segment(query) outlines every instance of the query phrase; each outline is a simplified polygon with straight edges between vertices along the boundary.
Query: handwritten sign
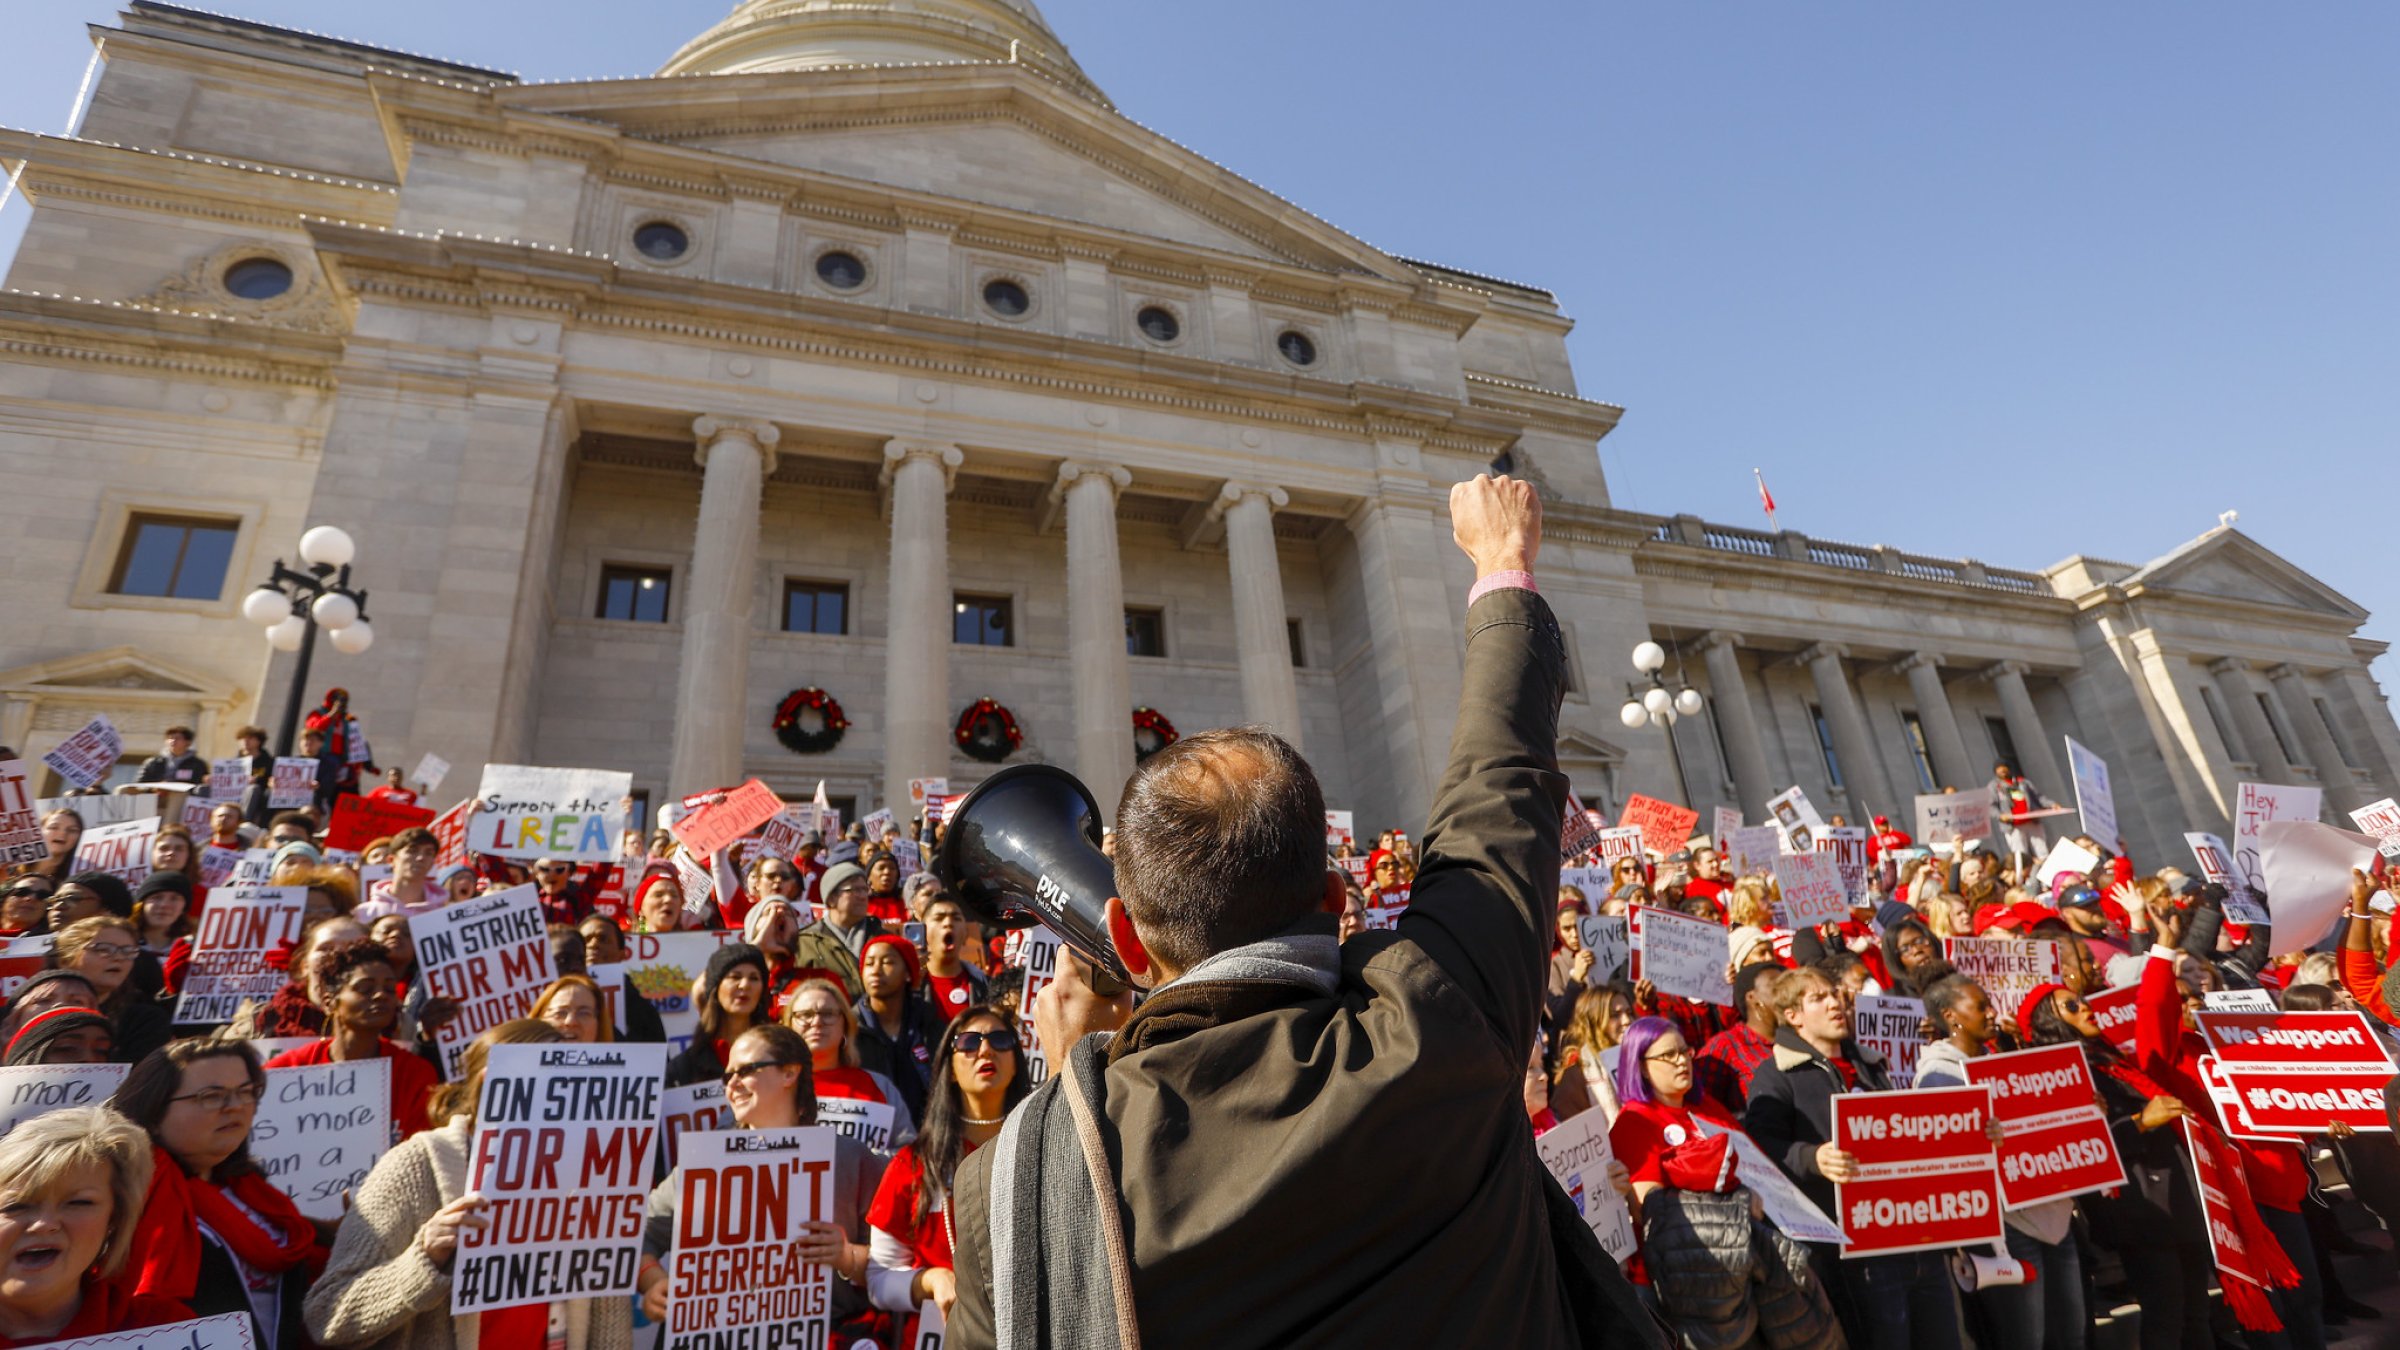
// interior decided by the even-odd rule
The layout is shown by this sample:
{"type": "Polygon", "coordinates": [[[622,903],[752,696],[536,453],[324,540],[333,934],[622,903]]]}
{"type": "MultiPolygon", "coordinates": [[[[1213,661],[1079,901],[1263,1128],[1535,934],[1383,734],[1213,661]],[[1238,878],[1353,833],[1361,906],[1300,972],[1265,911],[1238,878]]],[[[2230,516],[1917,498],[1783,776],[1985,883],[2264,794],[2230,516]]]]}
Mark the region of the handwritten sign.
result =
{"type": "Polygon", "coordinates": [[[1586,904],[1595,908],[1608,899],[1611,893],[1610,880],[1607,869],[1595,867],[1562,868],[1560,874],[1561,887],[1573,887],[1583,895],[1586,904]]]}
{"type": "Polygon", "coordinates": [[[0,1068],[0,1135],[6,1134],[25,1121],[52,1111],[107,1103],[131,1067],[123,1064],[60,1064],[0,1068]]]}
{"type": "Polygon", "coordinates": [[[2123,1185],[2126,1177],[2106,1118],[2097,1105],[2096,1092],[2082,1048],[2074,1045],[2057,1045],[2013,1053],[1980,1056],[1965,1062],[1968,1081],[1989,1088],[1994,1113],[2006,1128],[1999,1152],[1999,1168],[2007,1209],[2017,1210],[2029,1205],[2123,1185]]]}
{"type": "Polygon", "coordinates": [[[70,786],[78,789],[92,786],[106,778],[123,756],[123,739],[105,715],[97,715],[65,741],[44,755],[42,760],[70,786]]]}
{"type": "Polygon", "coordinates": [[[429,795],[438,791],[441,784],[446,778],[452,766],[448,761],[430,752],[422,754],[410,778],[421,786],[422,791],[429,795]]]}
{"type": "Polygon", "coordinates": [[[1697,825],[1700,813],[1684,806],[1638,794],[1629,795],[1618,825],[1639,828],[1643,847],[1662,856],[1683,849],[1697,825]]]}
{"type": "Polygon", "coordinates": [[[1735,829],[1727,839],[1727,860],[1732,875],[1736,877],[1757,875],[1771,871],[1776,857],[1781,853],[1780,834],[1773,824],[1735,829]]]}
{"type": "Polygon", "coordinates": [[[1853,1012],[1854,1040],[1882,1055],[1888,1066],[1889,1077],[1894,1087],[1902,1089],[1914,1086],[1919,1058],[1926,1043],[1923,1028],[1926,1011],[1924,1002],[1918,998],[1866,995],[1856,997],[1853,1012]]]}
{"type": "Polygon", "coordinates": [[[1714,808],[1711,838],[1721,848],[1734,832],[1744,826],[1740,811],[1729,807],[1719,806],[1714,808]]]}
{"type": "Polygon", "coordinates": [[[2064,740],[2079,813],[2085,833],[2105,848],[2114,849],[2120,837],[2109,771],[2104,759],[2079,743],[2070,735],[2064,740]]]}
{"type": "Polygon", "coordinates": [[[0,872],[47,859],[49,851],[40,827],[40,814],[36,807],[29,780],[29,772],[23,761],[15,759],[0,760],[0,872]]]}
{"type": "Polygon", "coordinates": [[[1982,1085],[1887,1092],[1836,1094],[1831,1101],[1834,1142],[1859,1160],[1854,1180],[1836,1183],[1836,1210],[1849,1241],[1843,1258],[2003,1242],[2003,1203],[1995,1149],[1986,1131],[1991,1118],[1990,1091],[1982,1085]]]}
{"type": "Polygon", "coordinates": [[[252,1318],[246,1311],[65,1341],[43,1342],[47,1350],[257,1350],[252,1318]]]}
{"type": "Polygon", "coordinates": [[[102,871],[118,877],[136,886],[149,874],[153,845],[162,822],[154,817],[95,827],[86,830],[77,845],[74,864],[77,871],[102,871]]]}
{"type": "Polygon", "coordinates": [[[1779,926],[1796,931],[1823,923],[1844,921],[1850,917],[1850,907],[1835,858],[1830,853],[1816,852],[1779,854],[1774,860],[1773,869],[1782,898],[1775,915],[1779,926]]]}
{"type": "Polygon", "coordinates": [[[352,794],[336,795],[325,833],[325,844],[328,850],[362,851],[374,840],[393,836],[406,829],[428,826],[437,817],[431,809],[352,794]]]}
{"type": "Polygon", "coordinates": [[[1989,839],[1993,834],[1992,805],[1989,795],[1979,792],[1919,794],[1915,800],[1918,841],[1929,846],[1976,839],[1989,839]]]}
{"type": "Polygon", "coordinates": [[[663,1095],[662,1119],[665,1166],[671,1170],[681,1163],[681,1141],[684,1136],[733,1129],[736,1123],[721,1080],[709,1080],[686,1086],[666,1088],[663,1095]]]}
{"type": "MultiPolygon", "coordinates": [[[[914,778],[909,780],[908,789],[912,811],[921,816],[925,814],[929,798],[950,796],[950,787],[947,778],[932,778],[914,778]]],[[[1328,812],[1329,831],[1334,825],[1333,817],[1338,814],[1342,817],[1340,826],[1346,833],[1350,827],[1349,813],[1328,812]]]]}
{"type": "Polygon", "coordinates": [[[781,799],[761,781],[753,777],[713,802],[705,802],[670,825],[670,832],[686,850],[713,855],[775,817],[785,808],[781,799]]]}
{"type": "Polygon", "coordinates": [[[2284,820],[2317,821],[2321,814],[2323,794],[2321,788],[2247,783],[2238,783],[2234,817],[2234,845],[2235,868],[2249,890],[2263,895],[2267,892],[2260,828],[2271,822],[2284,820]]]}
{"type": "Polygon", "coordinates": [[[518,860],[552,858],[580,862],[611,862],[625,818],[624,803],[631,793],[631,774],[626,772],[487,764],[476,796],[481,806],[468,825],[468,848],[474,852],[518,860]]]}
{"type": "Polygon", "coordinates": [[[184,1025],[211,1025],[233,1021],[245,1001],[267,1002],[288,982],[290,972],[267,965],[269,954],[299,939],[306,903],[306,888],[298,886],[227,886],[214,890],[198,920],[190,962],[180,986],[173,1022],[184,1025]]]}
{"type": "Polygon", "coordinates": [[[2010,1016],[2037,985],[2060,981],[2061,964],[2056,941],[1955,937],[1946,939],[1949,960],[1959,973],[1969,976],[1984,988],[1994,1009],[2010,1016]]]}
{"type": "Polygon", "coordinates": [[[467,1190],[484,1197],[489,1226],[461,1230],[453,1272],[451,1311],[460,1315],[571,1298],[628,1296],[635,1290],[667,1058],[665,1045],[618,1044],[583,1046],[540,1044],[491,1047],[468,1162],[467,1190]]]}
{"type": "Polygon", "coordinates": [[[1816,835],[1826,828],[1826,824],[1801,787],[1795,786],[1770,799],[1767,805],[1770,818],[1777,829],[1785,851],[1801,853],[1814,852],[1816,835]]]}
{"type": "Polygon", "coordinates": [[[894,1136],[898,1112],[892,1104],[852,1098],[821,1098],[817,1102],[817,1123],[856,1140],[875,1152],[888,1157],[896,1151],[894,1136]]]}
{"type": "Polygon", "coordinates": [[[1646,978],[1662,993],[1730,1007],[1732,1003],[1727,932],[1721,925],[1662,908],[1636,905],[1629,913],[1629,942],[1632,978],[1638,982],[1646,978]]]}
{"type": "Polygon", "coordinates": [[[309,1218],[338,1223],[347,1211],[346,1199],[393,1143],[391,1061],[382,1058],[316,1065],[268,1068],[266,1092],[257,1109],[250,1140],[251,1157],[262,1173],[309,1218]]]}
{"type": "Polygon", "coordinates": [[[2233,851],[2216,835],[2203,832],[2187,832],[2184,836],[2207,882],[2224,887],[2227,893],[2224,908],[2227,918],[2237,923],[2252,924],[2270,922],[2270,915],[2261,900],[2249,890],[2246,879],[2235,867],[2233,851]]]}
{"type": "Polygon", "coordinates": [[[1623,1198],[1614,1188],[1609,1177],[1612,1156],[1606,1113],[1592,1109],[1570,1118],[1536,1137],[1537,1153],[1612,1258],[1623,1261],[1635,1252],[1636,1242],[1631,1216],[1623,1198]]]}
{"type": "Polygon", "coordinates": [[[1624,967],[1630,954],[1630,941],[1627,915],[1603,916],[1583,916],[1578,922],[1579,935],[1586,948],[1594,953],[1594,962],[1588,983],[1596,987],[1611,978],[1624,967]]]}
{"type": "Polygon", "coordinates": [[[456,1000],[460,1012],[438,1032],[447,1078],[456,1080],[465,1048],[485,1030],[527,1015],[537,994],[555,978],[545,919],[535,887],[529,884],[475,897],[411,918],[418,968],[430,994],[456,1000]]]}
{"type": "Polygon", "coordinates": [[[686,1139],[679,1202],[676,1207],[667,1324],[662,1350],[776,1350],[827,1345],[831,1319],[831,1270],[823,1264],[803,1262],[793,1249],[807,1222],[837,1222],[835,1134],[822,1126],[696,1134],[686,1139]]]}

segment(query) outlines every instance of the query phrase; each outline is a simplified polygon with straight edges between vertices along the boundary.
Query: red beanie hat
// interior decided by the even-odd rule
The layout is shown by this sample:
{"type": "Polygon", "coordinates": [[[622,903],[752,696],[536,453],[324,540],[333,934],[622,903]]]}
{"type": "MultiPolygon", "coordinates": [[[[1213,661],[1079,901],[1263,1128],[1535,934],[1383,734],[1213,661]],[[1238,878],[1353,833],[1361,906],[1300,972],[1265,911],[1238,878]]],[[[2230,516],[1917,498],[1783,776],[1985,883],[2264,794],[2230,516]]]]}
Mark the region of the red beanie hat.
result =
{"type": "Polygon", "coordinates": [[[915,946],[902,936],[885,932],[868,938],[860,950],[860,961],[862,969],[866,955],[882,945],[888,945],[897,949],[908,972],[908,983],[913,988],[921,982],[921,975],[915,946]]]}
{"type": "Polygon", "coordinates": [[[2051,982],[2042,984],[2031,990],[2020,1004],[2017,1014],[2016,1021],[2020,1035],[2029,1041],[2033,1038],[2031,1020],[2035,1011],[2054,993],[2068,992],[2063,984],[2051,982]]]}

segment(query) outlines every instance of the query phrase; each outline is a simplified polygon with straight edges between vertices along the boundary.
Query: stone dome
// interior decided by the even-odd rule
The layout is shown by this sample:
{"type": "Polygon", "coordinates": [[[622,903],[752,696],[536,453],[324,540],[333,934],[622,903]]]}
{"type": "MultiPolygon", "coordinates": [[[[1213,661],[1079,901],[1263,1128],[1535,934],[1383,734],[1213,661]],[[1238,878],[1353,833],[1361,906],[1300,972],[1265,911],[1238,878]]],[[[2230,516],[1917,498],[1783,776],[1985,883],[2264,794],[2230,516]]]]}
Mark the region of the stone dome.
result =
{"type": "Polygon", "coordinates": [[[661,68],[660,75],[744,74],[846,66],[976,63],[1011,63],[1025,65],[1096,101],[1107,102],[1041,16],[1033,0],[742,0],[728,17],[683,47],[661,68]]]}

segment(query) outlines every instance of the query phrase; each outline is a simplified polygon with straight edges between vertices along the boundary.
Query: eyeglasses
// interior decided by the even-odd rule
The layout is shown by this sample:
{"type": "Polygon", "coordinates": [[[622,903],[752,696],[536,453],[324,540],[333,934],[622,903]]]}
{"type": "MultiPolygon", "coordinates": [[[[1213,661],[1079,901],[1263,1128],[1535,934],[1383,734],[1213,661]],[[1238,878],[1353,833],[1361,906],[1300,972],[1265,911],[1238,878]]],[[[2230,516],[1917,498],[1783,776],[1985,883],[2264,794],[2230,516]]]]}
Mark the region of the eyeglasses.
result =
{"type": "Polygon", "coordinates": [[[87,944],[83,950],[87,953],[94,954],[104,958],[130,959],[139,953],[140,947],[132,945],[112,943],[93,942],[87,944]]]}
{"type": "Polygon", "coordinates": [[[0,894],[10,899],[25,898],[48,899],[52,893],[37,886],[20,886],[10,888],[0,894]]]}
{"type": "Polygon", "coordinates": [[[220,1112],[230,1107],[254,1108],[262,1098],[263,1090],[253,1084],[232,1088],[214,1088],[171,1098],[173,1102],[192,1102],[205,1112],[220,1112]]]}
{"type": "Polygon", "coordinates": [[[722,1080],[727,1086],[739,1081],[747,1081],[756,1074],[767,1069],[782,1067],[795,1067],[788,1062],[782,1061],[765,1061],[733,1067],[722,1073],[722,1080]]]}
{"type": "Polygon", "coordinates": [[[988,1048],[995,1052],[1008,1052],[1017,1050],[1021,1044],[1018,1034],[1012,1030],[998,1030],[990,1032],[963,1032],[956,1037],[954,1043],[954,1053],[972,1055],[988,1048]]]}
{"type": "Polygon", "coordinates": [[[845,1020],[840,1012],[828,1012],[820,1010],[802,1010],[791,1013],[790,1022],[800,1025],[812,1025],[831,1022],[840,1022],[845,1020]]]}
{"type": "Polygon", "coordinates": [[[1686,1047],[1645,1055],[1645,1060],[1669,1062],[1688,1062],[1693,1058],[1692,1051],[1686,1047]]]}

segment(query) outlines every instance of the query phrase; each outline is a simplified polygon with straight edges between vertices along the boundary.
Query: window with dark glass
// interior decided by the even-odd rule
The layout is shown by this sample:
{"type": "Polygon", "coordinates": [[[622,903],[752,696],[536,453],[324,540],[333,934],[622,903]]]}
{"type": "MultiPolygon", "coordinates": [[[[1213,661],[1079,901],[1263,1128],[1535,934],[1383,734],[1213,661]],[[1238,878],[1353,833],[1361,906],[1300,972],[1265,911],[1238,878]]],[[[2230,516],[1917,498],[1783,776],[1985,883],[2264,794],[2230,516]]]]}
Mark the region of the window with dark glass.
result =
{"type": "Polygon", "coordinates": [[[959,644],[1009,647],[1013,645],[1012,601],[1007,597],[982,596],[959,594],[954,597],[954,642],[959,644]]]}
{"type": "Polygon", "coordinates": [[[1292,664],[1294,668],[1306,668],[1306,663],[1301,620],[1296,619],[1287,619],[1287,636],[1290,648],[1292,664]]]}
{"type": "Polygon", "coordinates": [[[650,810],[650,789],[637,787],[628,794],[630,803],[626,821],[626,829],[646,836],[649,828],[650,810]]]}
{"type": "Polygon", "coordinates": [[[1165,657],[1163,612],[1156,609],[1128,609],[1125,613],[1126,650],[1130,656],[1165,657]]]}
{"type": "Polygon", "coordinates": [[[982,293],[984,303],[995,313],[1003,317],[1014,318],[1027,314],[1031,308],[1031,297],[1022,285],[1012,280],[996,279],[986,284],[982,293]]]}
{"type": "Polygon", "coordinates": [[[1916,711],[1904,709],[1900,713],[1919,783],[1920,792],[1931,793],[1937,788],[1925,732],[1920,716],[1916,711]]]}
{"type": "Polygon", "coordinates": [[[1820,748],[1830,786],[1836,790],[1842,790],[1844,783],[1828,722],[1821,708],[1811,703],[1809,710],[1820,748]]]}
{"type": "Polygon", "coordinates": [[[633,238],[634,246],[643,256],[659,261],[670,261],[682,257],[690,248],[690,239],[681,227],[665,221],[652,221],[636,228],[633,238]]]}
{"type": "Polygon", "coordinates": [[[1173,343],[1180,335],[1180,322],[1174,313],[1162,306],[1149,306],[1141,309],[1136,316],[1137,324],[1144,336],[1157,343],[1173,343]]]}
{"type": "Polygon", "coordinates": [[[233,521],[137,514],[129,520],[108,590],[119,595],[205,600],[216,600],[221,594],[239,527],[233,521]]]}
{"type": "Polygon", "coordinates": [[[839,635],[847,634],[846,619],[849,587],[844,583],[798,580],[787,580],[785,591],[783,629],[788,632],[839,635]]]}
{"type": "Polygon", "coordinates": [[[231,265],[223,275],[223,284],[228,292],[242,299],[261,301],[275,298],[289,291],[295,279],[288,265],[276,259],[259,257],[241,260],[231,265]]]}
{"type": "Polygon", "coordinates": [[[667,569],[616,565],[603,566],[596,617],[603,619],[647,623],[667,623],[671,575],[667,569]]]}
{"type": "Polygon", "coordinates": [[[830,288],[844,291],[857,289],[866,283],[867,271],[864,262],[854,254],[841,251],[831,251],[819,256],[815,265],[816,276],[830,288]]]}
{"type": "Polygon", "coordinates": [[[1286,330],[1277,339],[1278,350],[1285,359],[1296,366],[1306,367],[1314,365],[1318,358],[1316,346],[1309,337],[1295,330],[1286,330]]]}
{"type": "Polygon", "coordinates": [[[839,814],[842,821],[846,824],[858,820],[857,804],[855,796],[839,795],[828,795],[827,805],[839,814]]]}

